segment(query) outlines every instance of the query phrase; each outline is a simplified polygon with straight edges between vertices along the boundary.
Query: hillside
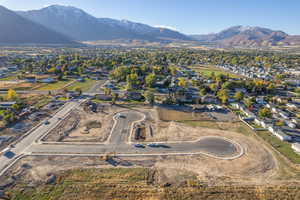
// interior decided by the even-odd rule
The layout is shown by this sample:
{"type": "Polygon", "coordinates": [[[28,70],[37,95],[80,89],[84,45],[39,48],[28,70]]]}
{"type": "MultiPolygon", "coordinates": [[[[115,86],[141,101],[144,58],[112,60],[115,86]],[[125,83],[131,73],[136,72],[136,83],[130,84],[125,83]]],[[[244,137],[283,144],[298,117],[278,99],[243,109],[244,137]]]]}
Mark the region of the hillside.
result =
{"type": "Polygon", "coordinates": [[[73,44],[73,42],[67,37],[61,34],[54,31],[48,29],[43,26],[33,22],[18,15],[12,11],[9,10],[2,6],[0,6],[0,25],[1,29],[0,34],[0,43],[3,44],[73,44]]]}

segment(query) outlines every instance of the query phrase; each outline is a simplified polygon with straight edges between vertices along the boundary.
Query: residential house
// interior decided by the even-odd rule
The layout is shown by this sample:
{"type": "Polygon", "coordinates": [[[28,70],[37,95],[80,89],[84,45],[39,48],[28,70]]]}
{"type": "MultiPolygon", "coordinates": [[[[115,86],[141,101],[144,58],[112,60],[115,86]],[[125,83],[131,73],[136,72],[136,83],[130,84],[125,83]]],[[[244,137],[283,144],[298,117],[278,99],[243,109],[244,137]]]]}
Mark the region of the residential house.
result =
{"type": "Polygon", "coordinates": [[[25,81],[31,83],[35,83],[37,81],[36,78],[37,77],[31,76],[29,77],[25,77],[25,81]]]}
{"type": "Polygon", "coordinates": [[[144,99],[144,98],[140,92],[137,92],[133,91],[133,92],[131,91],[127,91],[125,94],[125,98],[129,100],[132,100],[139,101],[143,99],[144,99]]]}
{"type": "Polygon", "coordinates": [[[300,143],[293,143],[292,146],[291,146],[294,151],[300,154],[300,143]]]}
{"type": "Polygon", "coordinates": [[[0,102],[0,109],[8,109],[12,108],[13,105],[17,103],[14,101],[11,102],[0,102]]]}
{"type": "Polygon", "coordinates": [[[216,96],[209,94],[206,95],[202,97],[201,98],[201,103],[213,104],[217,104],[218,102],[218,100],[216,96]]]}

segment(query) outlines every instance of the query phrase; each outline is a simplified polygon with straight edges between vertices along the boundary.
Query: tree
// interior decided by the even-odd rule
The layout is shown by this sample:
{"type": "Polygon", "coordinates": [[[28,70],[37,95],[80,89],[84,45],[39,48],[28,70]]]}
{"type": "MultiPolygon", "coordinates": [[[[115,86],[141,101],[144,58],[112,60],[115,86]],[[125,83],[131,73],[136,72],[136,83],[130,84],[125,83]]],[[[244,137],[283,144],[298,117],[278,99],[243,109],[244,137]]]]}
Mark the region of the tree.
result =
{"type": "Polygon", "coordinates": [[[213,83],[209,85],[210,90],[214,92],[216,92],[218,89],[218,85],[215,83],[213,83]]]}
{"type": "Polygon", "coordinates": [[[152,73],[148,75],[147,75],[145,79],[146,86],[152,88],[154,85],[156,79],[156,75],[152,73]]]}
{"type": "Polygon", "coordinates": [[[112,103],[113,105],[117,102],[119,95],[118,93],[113,93],[112,96],[112,103]]]}
{"type": "Polygon", "coordinates": [[[205,96],[207,93],[207,89],[205,88],[200,89],[200,93],[199,91],[200,95],[201,96],[205,96]]]}
{"type": "Polygon", "coordinates": [[[8,111],[4,114],[3,119],[6,125],[11,123],[15,121],[16,119],[16,117],[14,113],[10,111],[8,111]]]}
{"type": "Polygon", "coordinates": [[[178,86],[182,88],[186,88],[187,87],[187,83],[186,79],[181,77],[182,78],[179,78],[178,86]]]}
{"type": "Polygon", "coordinates": [[[16,100],[17,96],[17,94],[15,90],[11,89],[9,89],[7,93],[7,99],[10,100],[16,100]]]}
{"type": "Polygon", "coordinates": [[[111,91],[112,92],[110,88],[105,88],[103,89],[106,96],[107,95],[111,95],[111,91]]]}
{"type": "Polygon", "coordinates": [[[253,97],[249,97],[251,98],[246,98],[244,101],[245,105],[249,108],[252,107],[255,102],[255,98],[253,97]]]}
{"type": "Polygon", "coordinates": [[[128,90],[135,88],[137,85],[138,87],[139,82],[138,79],[138,75],[135,73],[131,73],[133,74],[129,74],[127,77],[127,89],[130,89],[128,90]]]}
{"type": "Polygon", "coordinates": [[[295,93],[296,93],[300,94],[300,87],[296,88],[295,87],[295,91],[294,89],[295,93]]]}
{"type": "Polygon", "coordinates": [[[229,97],[228,90],[224,89],[222,89],[218,91],[217,95],[219,99],[220,99],[223,104],[226,104],[228,101],[229,97]]]}
{"type": "Polygon", "coordinates": [[[20,105],[16,103],[17,104],[13,104],[12,106],[13,110],[18,111],[22,108],[21,107],[20,105]]]}
{"type": "Polygon", "coordinates": [[[82,89],[80,87],[76,87],[75,90],[78,94],[79,95],[83,94],[82,93],[82,89]]]}
{"type": "Polygon", "coordinates": [[[239,91],[235,93],[234,97],[237,101],[241,101],[244,97],[244,94],[241,92],[239,91]]]}
{"type": "Polygon", "coordinates": [[[173,76],[175,76],[176,75],[178,70],[176,66],[173,66],[169,67],[169,68],[172,75],[173,76]]]}
{"type": "Polygon", "coordinates": [[[271,110],[269,108],[265,107],[261,109],[260,109],[258,113],[261,118],[270,118],[272,115],[271,110]]]}
{"type": "Polygon", "coordinates": [[[153,91],[151,90],[147,90],[144,94],[144,96],[149,103],[149,104],[153,105],[155,102],[155,96],[153,91]]]}

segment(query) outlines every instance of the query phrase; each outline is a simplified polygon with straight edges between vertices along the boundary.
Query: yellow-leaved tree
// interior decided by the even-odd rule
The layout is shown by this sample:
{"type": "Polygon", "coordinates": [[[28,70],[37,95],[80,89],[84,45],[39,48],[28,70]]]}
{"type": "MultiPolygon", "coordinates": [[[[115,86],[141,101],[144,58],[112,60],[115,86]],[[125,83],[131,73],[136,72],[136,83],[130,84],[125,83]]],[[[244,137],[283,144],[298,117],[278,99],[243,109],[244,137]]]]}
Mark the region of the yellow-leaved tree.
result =
{"type": "Polygon", "coordinates": [[[7,100],[15,100],[17,98],[17,94],[15,90],[11,89],[9,89],[7,93],[7,100]]]}

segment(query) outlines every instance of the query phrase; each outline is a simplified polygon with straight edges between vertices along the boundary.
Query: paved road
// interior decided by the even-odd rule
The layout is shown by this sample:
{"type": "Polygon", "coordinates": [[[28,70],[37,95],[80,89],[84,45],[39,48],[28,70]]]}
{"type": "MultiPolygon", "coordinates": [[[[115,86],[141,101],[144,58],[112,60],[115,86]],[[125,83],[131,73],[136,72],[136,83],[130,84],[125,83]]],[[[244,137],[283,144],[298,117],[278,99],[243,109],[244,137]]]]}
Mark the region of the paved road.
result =
{"type": "Polygon", "coordinates": [[[133,111],[123,111],[125,112],[121,112],[119,116],[117,115],[114,117],[115,123],[115,124],[111,133],[111,136],[109,137],[108,142],[110,144],[114,144],[118,145],[124,143],[128,143],[130,130],[131,130],[131,126],[133,122],[144,119],[142,118],[145,116],[141,113],[133,111]]]}
{"type": "Polygon", "coordinates": [[[80,105],[81,100],[75,100],[69,102],[49,120],[50,124],[46,125],[42,124],[34,130],[26,137],[18,143],[17,143],[15,148],[12,149],[12,157],[4,156],[0,156],[0,176],[12,162],[19,156],[27,154],[38,155],[74,155],[79,154],[90,155],[110,153],[113,152],[119,155],[129,156],[130,155],[138,156],[151,155],[162,155],[203,154],[217,158],[226,159],[233,159],[237,157],[237,154],[242,155],[241,149],[238,149],[231,141],[218,137],[206,137],[194,142],[181,142],[160,144],[160,147],[152,147],[146,146],[146,148],[136,148],[129,140],[131,127],[133,123],[144,119],[144,115],[136,111],[122,111],[121,116],[117,114],[115,117],[115,123],[107,142],[106,143],[92,144],[79,144],[73,143],[64,144],[66,143],[50,144],[36,143],[38,140],[58,125],[61,120],[58,118],[63,118],[74,108],[80,105]]]}
{"type": "Polygon", "coordinates": [[[68,114],[72,109],[80,105],[80,104],[80,100],[75,101],[71,101],[65,104],[52,118],[48,120],[50,124],[46,125],[42,123],[32,131],[25,137],[19,142],[15,145],[15,148],[12,148],[10,152],[4,155],[0,156],[0,172],[16,158],[21,155],[25,152],[27,152],[34,143],[37,140],[49,131],[56,127],[59,123],[60,122],[60,118],[62,118],[68,114]]]}
{"type": "Polygon", "coordinates": [[[144,155],[169,154],[207,154],[218,157],[231,157],[236,154],[237,150],[235,146],[231,143],[221,138],[211,138],[207,137],[200,140],[196,142],[190,142],[172,143],[164,144],[160,147],[155,147],[137,148],[132,145],[124,143],[114,144],[88,144],[90,145],[63,144],[59,145],[55,144],[47,144],[43,145],[35,144],[30,147],[29,151],[34,154],[73,154],[103,154],[107,153],[114,152],[121,155],[140,154],[144,155]]]}
{"type": "Polygon", "coordinates": [[[222,138],[216,137],[206,137],[194,142],[178,142],[161,144],[161,147],[148,147],[146,144],[146,148],[136,148],[129,140],[130,136],[129,136],[132,124],[137,121],[142,121],[144,118],[144,114],[134,111],[127,110],[120,113],[115,116],[115,123],[107,142],[106,143],[92,144],[74,144],[70,143],[50,144],[34,144],[28,149],[28,153],[39,154],[104,154],[110,152],[114,152],[117,154],[165,154],[176,154],[203,153],[218,157],[231,157],[236,154],[238,150],[234,144],[222,138]]]}

